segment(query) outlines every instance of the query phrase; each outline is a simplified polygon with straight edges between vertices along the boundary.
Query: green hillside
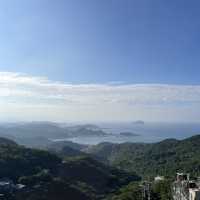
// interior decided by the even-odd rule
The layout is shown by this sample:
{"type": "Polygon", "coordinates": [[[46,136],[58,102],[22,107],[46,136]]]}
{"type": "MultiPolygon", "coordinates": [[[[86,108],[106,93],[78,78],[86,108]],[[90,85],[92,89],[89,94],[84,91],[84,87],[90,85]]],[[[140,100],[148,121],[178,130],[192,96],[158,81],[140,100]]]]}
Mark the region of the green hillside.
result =
{"type": "Polygon", "coordinates": [[[138,176],[133,173],[126,173],[122,171],[105,165],[93,159],[86,156],[80,156],[79,151],[72,149],[69,147],[64,147],[63,151],[67,151],[63,158],[47,151],[26,148],[15,143],[8,139],[0,138],[0,178],[8,178],[16,184],[24,184],[27,188],[21,192],[12,193],[7,199],[45,200],[60,200],[65,199],[88,200],[102,199],[111,192],[117,190],[122,186],[127,184],[132,181],[141,180],[138,176]],[[71,155],[66,156],[67,153],[71,155]],[[75,156],[74,153],[78,153],[75,156]]]}
{"type": "Polygon", "coordinates": [[[199,174],[200,172],[200,135],[198,135],[181,141],[173,139],[168,139],[158,143],[150,144],[137,144],[133,143],[115,144],[104,143],[99,145],[88,148],[86,151],[94,156],[103,158],[104,162],[108,163],[113,166],[129,171],[134,171],[140,175],[145,177],[150,176],[152,177],[158,175],[174,176],[177,171],[182,171],[189,172],[194,175],[199,174]]]}

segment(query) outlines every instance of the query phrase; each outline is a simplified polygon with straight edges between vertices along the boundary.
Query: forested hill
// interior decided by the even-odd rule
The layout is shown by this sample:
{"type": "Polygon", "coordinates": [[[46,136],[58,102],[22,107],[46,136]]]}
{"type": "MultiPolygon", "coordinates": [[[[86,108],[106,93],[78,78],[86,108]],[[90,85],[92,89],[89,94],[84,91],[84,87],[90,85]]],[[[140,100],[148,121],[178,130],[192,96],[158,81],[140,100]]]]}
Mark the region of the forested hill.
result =
{"type": "Polygon", "coordinates": [[[173,176],[178,171],[190,172],[190,173],[195,175],[200,173],[200,135],[196,135],[187,139],[181,140],[172,139],[168,139],[158,143],[149,144],[129,143],[118,144],[104,143],[88,148],[85,152],[92,154],[93,156],[100,157],[105,162],[117,167],[123,169],[130,171],[135,171],[139,174],[143,176],[154,176],[160,174],[160,175],[173,176]]]}
{"type": "MultiPolygon", "coordinates": [[[[26,187],[20,192],[13,193],[6,199],[17,200],[25,199],[28,200],[62,200],[66,199],[87,200],[92,200],[101,199],[111,192],[116,190],[132,181],[141,180],[138,176],[134,174],[126,173],[122,171],[105,165],[85,155],[81,156],[78,153],[78,149],[76,155],[74,155],[73,149],[67,148],[63,148],[67,151],[70,150],[70,156],[58,156],[47,151],[32,149],[23,147],[8,139],[0,138],[0,178],[12,180],[14,184],[22,184],[26,187]]],[[[9,193],[5,194],[9,196],[9,193]]]]}
{"type": "Polygon", "coordinates": [[[23,124],[18,123],[10,124],[0,124],[0,135],[1,135],[15,139],[28,139],[41,138],[41,137],[45,138],[58,139],[62,139],[79,136],[104,136],[108,134],[106,133],[98,127],[94,125],[87,125],[89,124],[84,125],[64,126],[63,125],[51,122],[33,122],[27,123],[29,122],[25,123],[21,123],[23,124]]]}
{"type": "Polygon", "coordinates": [[[199,176],[200,172],[200,134],[183,140],[168,139],[158,143],[149,144],[139,143],[129,143],[117,144],[103,143],[93,146],[80,145],[69,142],[55,143],[49,146],[50,151],[39,150],[28,148],[21,146],[9,139],[0,138],[0,178],[8,178],[16,184],[24,184],[27,189],[21,193],[16,193],[12,200],[24,199],[29,200],[41,200],[41,195],[43,200],[63,200],[67,198],[79,200],[97,200],[102,199],[112,193],[114,194],[119,188],[131,182],[140,180],[140,176],[144,177],[153,177],[157,175],[161,175],[173,177],[177,171],[184,171],[199,176]],[[98,161],[103,161],[104,163],[98,161]]]}
{"type": "Polygon", "coordinates": [[[11,140],[6,138],[0,137],[0,147],[7,146],[17,146],[17,143],[11,140]]]}

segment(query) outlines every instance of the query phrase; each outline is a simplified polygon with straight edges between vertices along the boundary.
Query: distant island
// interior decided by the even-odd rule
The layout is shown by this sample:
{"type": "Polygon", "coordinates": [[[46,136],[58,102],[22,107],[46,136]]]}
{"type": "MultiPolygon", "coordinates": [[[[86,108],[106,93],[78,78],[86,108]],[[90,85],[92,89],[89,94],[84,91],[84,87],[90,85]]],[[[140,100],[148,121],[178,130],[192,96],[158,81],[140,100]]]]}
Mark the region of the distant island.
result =
{"type": "Polygon", "coordinates": [[[145,122],[141,120],[136,120],[138,121],[134,121],[133,124],[138,125],[144,125],[145,123],[145,122]]]}
{"type": "Polygon", "coordinates": [[[6,124],[0,125],[0,134],[6,136],[10,138],[20,138],[24,140],[29,138],[33,139],[34,138],[42,137],[48,139],[62,139],[83,136],[81,137],[100,136],[107,136],[108,134],[102,130],[98,126],[90,124],[81,125],[65,126],[58,124],[60,123],[42,122],[28,122],[26,123],[6,124]]]}
{"type": "Polygon", "coordinates": [[[121,131],[120,136],[127,136],[125,137],[134,136],[138,136],[140,135],[130,132],[122,132],[121,131]]]}

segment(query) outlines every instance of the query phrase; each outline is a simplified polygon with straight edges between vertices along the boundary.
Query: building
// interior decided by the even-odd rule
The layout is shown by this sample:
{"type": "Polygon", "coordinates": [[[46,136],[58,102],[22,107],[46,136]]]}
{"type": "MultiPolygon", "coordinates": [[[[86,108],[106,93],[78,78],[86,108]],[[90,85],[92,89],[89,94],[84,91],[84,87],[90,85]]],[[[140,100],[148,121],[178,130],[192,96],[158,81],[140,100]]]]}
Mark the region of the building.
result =
{"type": "Polygon", "coordinates": [[[164,176],[156,176],[154,179],[155,182],[164,181],[165,180],[164,176]]]}
{"type": "Polygon", "coordinates": [[[189,200],[200,200],[200,189],[192,188],[194,189],[189,189],[189,200]]]}
{"type": "Polygon", "coordinates": [[[26,186],[22,184],[13,184],[15,183],[11,180],[6,178],[2,178],[1,180],[0,178],[0,200],[3,199],[5,199],[5,196],[8,196],[13,194],[17,192],[23,192],[26,188],[26,186]]]}
{"type": "Polygon", "coordinates": [[[200,200],[200,189],[199,185],[200,185],[198,180],[196,181],[190,180],[190,178],[189,174],[179,173],[177,173],[176,179],[173,184],[172,187],[173,199],[176,200],[200,200]]]}
{"type": "Polygon", "coordinates": [[[0,193],[4,194],[5,193],[11,193],[15,190],[15,186],[12,180],[5,178],[1,179],[0,180],[0,193]]]}

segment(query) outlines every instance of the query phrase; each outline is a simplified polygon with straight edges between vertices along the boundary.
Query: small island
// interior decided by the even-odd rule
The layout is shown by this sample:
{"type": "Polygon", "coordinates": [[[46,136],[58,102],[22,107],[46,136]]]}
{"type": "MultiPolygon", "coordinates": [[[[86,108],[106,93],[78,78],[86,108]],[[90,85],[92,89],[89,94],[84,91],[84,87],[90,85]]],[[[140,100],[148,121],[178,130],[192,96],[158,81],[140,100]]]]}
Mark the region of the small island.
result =
{"type": "Polygon", "coordinates": [[[144,125],[145,123],[145,122],[141,120],[136,120],[138,121],[134,121],[133,124],[138,125],[144,125]]]}
{"type": "Polygon", "coordinates": [[[120,136],[124,136],[128,137],[133,136],[131,137],[135,136],[133,137],[138,136],[140,136],[138,134],[130,132],[122,132],[121,131],[120,136]]]}

